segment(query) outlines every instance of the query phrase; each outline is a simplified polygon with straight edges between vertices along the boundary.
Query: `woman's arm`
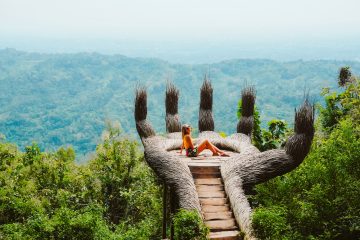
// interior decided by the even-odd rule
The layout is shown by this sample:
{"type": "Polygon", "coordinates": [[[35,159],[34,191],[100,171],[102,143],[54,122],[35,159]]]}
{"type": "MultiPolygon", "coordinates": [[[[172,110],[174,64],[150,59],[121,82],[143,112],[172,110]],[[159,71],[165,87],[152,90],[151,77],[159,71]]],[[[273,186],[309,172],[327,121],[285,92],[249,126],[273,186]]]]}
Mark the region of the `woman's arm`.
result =
{"type": "Polygon", "coordinates": [[[179,153],[182,154],[183,148],[184,148],[184,144],[182,142],[181,147],[181,149],[179,153]]]}

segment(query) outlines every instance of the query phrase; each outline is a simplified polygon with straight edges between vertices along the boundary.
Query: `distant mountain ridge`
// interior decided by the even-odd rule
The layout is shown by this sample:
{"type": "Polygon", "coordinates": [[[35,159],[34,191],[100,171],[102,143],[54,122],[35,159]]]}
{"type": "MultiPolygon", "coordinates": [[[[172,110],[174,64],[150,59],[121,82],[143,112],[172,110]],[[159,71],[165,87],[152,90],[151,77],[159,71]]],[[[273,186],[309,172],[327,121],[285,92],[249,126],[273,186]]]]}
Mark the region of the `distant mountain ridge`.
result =
{"type": "Polygon", "coordinates": [[[164,116],[164,97],[166,82],[170,78],[180,90],[179,112],[182,121],[197,127],[199,100],[199,90],[205,74],[209,76],[214,88],[214,114],[216,131],[235,132],[237,122],[236,111],[241,89],[245,83],[255,85],[257,92],[257,105],[260,110],[263,123],[273,118],[285,119],[292,124],[294,108],[300,104],[305,92],[309,91],[311,97],[317,100],[322,87],[336,88],[336,78],[338,70],[341,66],[348,65],[352,67],[354,73],[360,73],[360,62],[326,60],[281,62],[263,59],[234,59],[211,64],[173,64],[158,59],[130,58],[120,55],[105,55],[94,53],[62,54],[45,54],[21,52],[11,49],[0,50],[0,132],[6,136],[7,140],[15,142],[23,147],[36,140],[43,149],[54,149],[64,145],[73,145],[77,152],[83,154],[93,151],[103,131],[105,119],[119,120],[124,132],[132,134],[136,131],[133,118],[133,104],[134,90],[137,84],[144,84],[148,90],[149,118],[158,132],[165,132],[164,116]]]}

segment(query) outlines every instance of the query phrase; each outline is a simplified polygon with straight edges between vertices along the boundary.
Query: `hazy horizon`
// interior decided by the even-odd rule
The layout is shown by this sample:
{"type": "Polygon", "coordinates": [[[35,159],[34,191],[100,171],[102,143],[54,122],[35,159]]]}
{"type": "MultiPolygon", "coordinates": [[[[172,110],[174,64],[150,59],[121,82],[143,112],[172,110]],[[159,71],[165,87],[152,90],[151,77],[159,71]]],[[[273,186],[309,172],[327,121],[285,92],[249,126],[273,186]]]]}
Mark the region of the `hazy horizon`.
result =
{"type": "Polygon", "coordinates": [[[309,0],[294,2],[295,1],[276,0],[268,2],[258,0],[252,1],[185,1],[174,1],[156,0],[152,1],[130,0],[117,1],[111,0],[89,2],[84,0],[55,2],[43,0],[36,0],[29,2],[18,0],[0,0],[0,48],[12,48],[25,51],[52,53],[96,52],[107,54],[121,54],[131,57],[147,57],[158,58],[177,63],[207,63],[236,58],[264,58],[278,60],[312,60],[317,59],[360,60],[360,30],[356,28],[360,23],[357,10],[360,5],[356,0],[334,1],[330,2],[323,0],[314,2],[309,0]]]}

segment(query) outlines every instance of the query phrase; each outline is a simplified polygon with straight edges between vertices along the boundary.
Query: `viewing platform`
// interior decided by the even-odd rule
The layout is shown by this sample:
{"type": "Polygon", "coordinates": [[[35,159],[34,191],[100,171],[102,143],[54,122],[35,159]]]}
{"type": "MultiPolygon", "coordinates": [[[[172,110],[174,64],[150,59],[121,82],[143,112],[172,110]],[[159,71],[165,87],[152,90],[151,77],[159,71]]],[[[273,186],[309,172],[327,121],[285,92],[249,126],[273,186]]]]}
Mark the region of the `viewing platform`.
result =
{"type": "MultiPolygon", "coordinates": [[[[203,151],[198,157],[187,157],[184,153],[181,155],[176,151],[172,151],[172,154],[177,154],[181,159],[185,161],[189,167],[192,174],[198,195],[205,224],[210,230],[209,239],[230,240],[241,239],[239,235],[240,233],[224,187],[220,171],[221,163],[229,159],[229,157],[213,156],[211,152],[208,150],[203,151]]],[[[230,151],[224,151],[231,156],[236,153],[230,151]]]]}

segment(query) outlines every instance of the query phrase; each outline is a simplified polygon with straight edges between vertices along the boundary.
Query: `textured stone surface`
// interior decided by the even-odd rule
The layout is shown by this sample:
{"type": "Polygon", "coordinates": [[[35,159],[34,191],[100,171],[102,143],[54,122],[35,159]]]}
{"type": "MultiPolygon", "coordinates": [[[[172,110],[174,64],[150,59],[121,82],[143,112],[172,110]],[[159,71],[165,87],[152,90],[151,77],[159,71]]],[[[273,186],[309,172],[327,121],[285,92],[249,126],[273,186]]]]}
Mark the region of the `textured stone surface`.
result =
{"type": "MultiPolygon", "coordinates": [[[[283,150],[273,150],[261,152],[251,144],[251,137],[252,122],[254,110],[255,94],[253,90],[246,90],[242,92],[248,94],[243,98],[242,107],[244,115],[238,124],[237,133],[224,138],[214,131],[212,108],[212,88],[210,82],[206,80],[203,85],[201,91],[199,118],[199,136],[193,143],[198,144],[207,139],[221,149],[227,150],[230,157],[213,157],[206,152],[192,159],[177,153],[182,143],[181,132],[174,132],[179,126],[177,111],[177,106],[167,106],[167,114],[166,123],[169,134],[162,136],[157,136],[150,124],[146,119],[147,111],[146,100],[146,91],[141,88],[136,92],[135,105],[135,119],[138,132],[144,146],[145,158],[147,162],[157,175],[169,185],[178,207],[186,209],[195,209],[202,215],[202,210],[207,213],[226,212],[232,211],[236,220],[232,219],[210,220],[204,222],[209,226],[223,230],[236,229],[237,223],[244,235],[244,239],[256,239],[251,224],[251,208],[245,194],[244,189],[284,174],[296,168],[304,159],[309,151],[314,134],[314,112],[313,107],[307,100],[295,114],[295,120],[294,135],[289,138],[283,150]],[[208,204],[215,199],[223,202],[226,196],[230,199],[222,204],[208,204]],[[217,187],[203,187],[213,185],[217,187]]],[[[173,94],[170,102],[179,102],[173,98],[179,95],[173,94]]]]}

